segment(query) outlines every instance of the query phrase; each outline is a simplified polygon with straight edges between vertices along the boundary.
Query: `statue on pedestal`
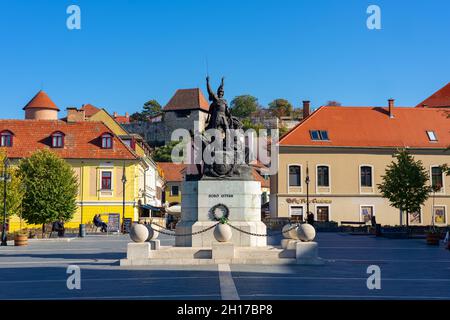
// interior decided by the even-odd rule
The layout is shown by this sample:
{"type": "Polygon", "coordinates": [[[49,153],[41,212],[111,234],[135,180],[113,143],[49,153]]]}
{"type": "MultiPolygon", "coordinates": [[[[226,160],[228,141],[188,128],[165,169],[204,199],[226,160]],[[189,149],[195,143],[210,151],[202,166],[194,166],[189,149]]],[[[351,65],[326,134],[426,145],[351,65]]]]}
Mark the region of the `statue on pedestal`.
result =
{"type": "Polygon", "coordinates": [[[239,143],[242,145],[245,141],[228,141],[236,138],[231,134],[233,130],[238,130],[242,129],[242,124],[236,117],[232,116],[226,99],[224,99],[224,77],[216,93],[212,90],[208,76],[206,80],[208,95],[211,102],[207,121],[206,132],[202,134],[202,154],[208,146],[215,142],[219,135],[221,139],[220,149],[214,149],[213,155],[216,160],[212,163],[203,163],[203,168],[201,173],[195,177],[187,177],[188,180],[213,179],[246,180],[253,180],[252,175],[251,168],[248,164],[248,148],[244,146],[244,150],[239,149],[239,143]],[[211,130],[218,130],[214,136],[210,134],[211,130]],[[242,155],[244,161],[236,161],[236,159],[242,159],[242,155]],[[223,161],[216,161],[220,158],[223,161]]]}

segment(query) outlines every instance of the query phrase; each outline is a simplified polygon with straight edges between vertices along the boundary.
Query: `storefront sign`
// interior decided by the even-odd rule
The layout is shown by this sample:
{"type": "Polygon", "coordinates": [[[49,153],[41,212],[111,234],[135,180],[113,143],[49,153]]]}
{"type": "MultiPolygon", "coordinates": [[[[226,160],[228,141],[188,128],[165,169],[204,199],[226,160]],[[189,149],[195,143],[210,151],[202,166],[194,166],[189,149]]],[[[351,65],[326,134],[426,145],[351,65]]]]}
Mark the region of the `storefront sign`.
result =
{"type": "MultiPolygon", "coordinates": [[[[332,200],[320,199],[313,198],[315,199],[309,199],[309,203],[318,204],[328,204],[332,203],[332,200]]],[[[286,200],[287,203],[292,204],[302,204],[307,203],[306,199],[288,198],[286,200]]]]}

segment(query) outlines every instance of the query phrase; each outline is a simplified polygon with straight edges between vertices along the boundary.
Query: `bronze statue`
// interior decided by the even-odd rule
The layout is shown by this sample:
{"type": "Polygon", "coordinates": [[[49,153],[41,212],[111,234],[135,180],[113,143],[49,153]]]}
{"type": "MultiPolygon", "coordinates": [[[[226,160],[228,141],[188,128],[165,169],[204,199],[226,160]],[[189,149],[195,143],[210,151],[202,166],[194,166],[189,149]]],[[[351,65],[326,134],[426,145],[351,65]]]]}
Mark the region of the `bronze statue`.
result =
{"type": "Polygon", "coordinates": [[[217,91],[216,95],[211,88],[208,75],[206,79],[207,86],[207,90],[209,95],[209,101],[212,102],[210,106],[208,120],[207,119],[208,124],[205,130],[212,129],[221,129],[225,132],[230,128],[229,124],[231,116],[228,107],[226,99],[223,98],[224,94],[224,78],[222,78],[221,83],[217,91]]]}
{"type": "MultiPolygon", "coordinates": [[[[212,179],[224,179],[247,180],[252,180],[252,176],[250,167],[244,163],[236,163],[237,153],[242,152],[234,144],[234,148],[227,148],[227,130],[242,129],[242,124],[237,118],[232,116],[226,100],[224,97],[224,78],[221,79],[221,84],[215,94],[211,88],[208,75],[206,79],[209,98],[211,102],[207,122],[206,130],[213,129],[217,129],[222,131],[224,136],[222,150],[215,150],[215,155],[224,157],[224,162],[219,163],[215,162],[210,164],[203,163],[202,170],[201,166],[197,166],[198,175],[187,176],[187,180],[212,179]]],[[[215,137],[205,133],[201,135],[202,147],[202,154],[207,145],[214,141],[215,137]]],[[[248,152],[248,148],[244,152],[247,156],[248,152]]]]}

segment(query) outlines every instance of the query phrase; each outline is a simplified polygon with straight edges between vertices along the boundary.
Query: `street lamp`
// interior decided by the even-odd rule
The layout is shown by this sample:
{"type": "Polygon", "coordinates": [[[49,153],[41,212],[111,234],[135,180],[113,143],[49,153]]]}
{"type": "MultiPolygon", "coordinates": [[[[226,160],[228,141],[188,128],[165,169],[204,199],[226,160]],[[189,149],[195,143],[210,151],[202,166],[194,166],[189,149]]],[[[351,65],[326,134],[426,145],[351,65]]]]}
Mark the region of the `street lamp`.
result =
{"type": "Polygon", "coordinates": [[[126,193],[126,189],[125,191],[127,180],[126,176],[126,172],[125,163],[123,166],[123,172],[122,179],[121,179],[123,187],[122,186],[123,198],[123,203],[122,222],[122,233],[125,233],[125,209],[126,193]]]}
{"type": "Polygon", "coordinates": [[[7,246],[7,233],[6,229],[7,209],[7,184],[11,179],[8,174],[9,161],[7,157],[5,157],[4,162],[4,166],[3,173],[2,177],[1,177],[4,183],[4,200],[3,207],[4,205],[2,234],[1,241],[1,246],[7,246]]]}
{"type": "Polygon", "coordinates": [[[306,184],[307,193],[306,198],[307,196],[306,203],[307,208],[306,213],[306,219],[308,218],[309,212],[309,182],[310,184],[309,169],[308,163],[307,161],[306,174],[305,182],[306,184]]]}

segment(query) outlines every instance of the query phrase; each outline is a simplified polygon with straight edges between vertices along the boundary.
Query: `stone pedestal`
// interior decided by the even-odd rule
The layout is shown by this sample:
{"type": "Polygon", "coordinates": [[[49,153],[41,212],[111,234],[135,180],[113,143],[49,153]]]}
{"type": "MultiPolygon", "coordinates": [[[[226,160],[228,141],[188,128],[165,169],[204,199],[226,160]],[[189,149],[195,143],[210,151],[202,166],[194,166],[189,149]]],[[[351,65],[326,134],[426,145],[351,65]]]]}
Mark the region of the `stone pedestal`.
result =
{"type": "Polygon", "coordinates": [[[127,259],[131,260],[142,259],[146,259],[150,258],[150,245],[147,241],[143,243],[128,243],[127,250],[127,259]]]}
{"type": "Polygon", "coordinates": [[[282,239],[281,243],[281,247],[282,249],[291,250],[296,250],[297,243],[302,241],[298,240],[288,239],[282,239]]]}
{"type": "Polygon", "coordinates": [[[308,265],[321,265],[325,262],[318,257],[318,244],[315,242],[304,242],[298,241],[296,244],[296,254],[297,264],[308,265]]]}
{"type": "MultiPolygon", "coordinates": [[[[176,232],[178,234],[195,233],[218,223],[214,219],[211,213],[211,208],[219,204],[225,205],[229,211],[229,223],[234,226],[250,233],[266,234],[266,225],[261,222],[261,191],[260,182],[254,181],[218,180],[202,180],[200,181],[185,181],[182,185],[182,189],[181,220],[177,223],[176,232]]],[[[183,247],[211,247],[215,240],[213,234],[213,229],[197,235],[191,236],[176,237],[176,246],[183,247]]],[[[267,245],[267,241],[266,237],[257,237],[246,234],[233,229],[233,235],[230,241],[236,246],[245,247],[263,247],[267,245]]]]}
{"type": "Polygon", "coordinates": [[[233,243],[227,242],[219,243],[221,242],[216,242],[212,244],[212,258],[213,260],[222,259],[233,259],[235,256],[235,248],[233,243]]]}
{"type": "Polygon", "coordinates": [[[160,240],[149,240],[150,248],[152,250],[159,250],[160,248],[160,240]]]}

